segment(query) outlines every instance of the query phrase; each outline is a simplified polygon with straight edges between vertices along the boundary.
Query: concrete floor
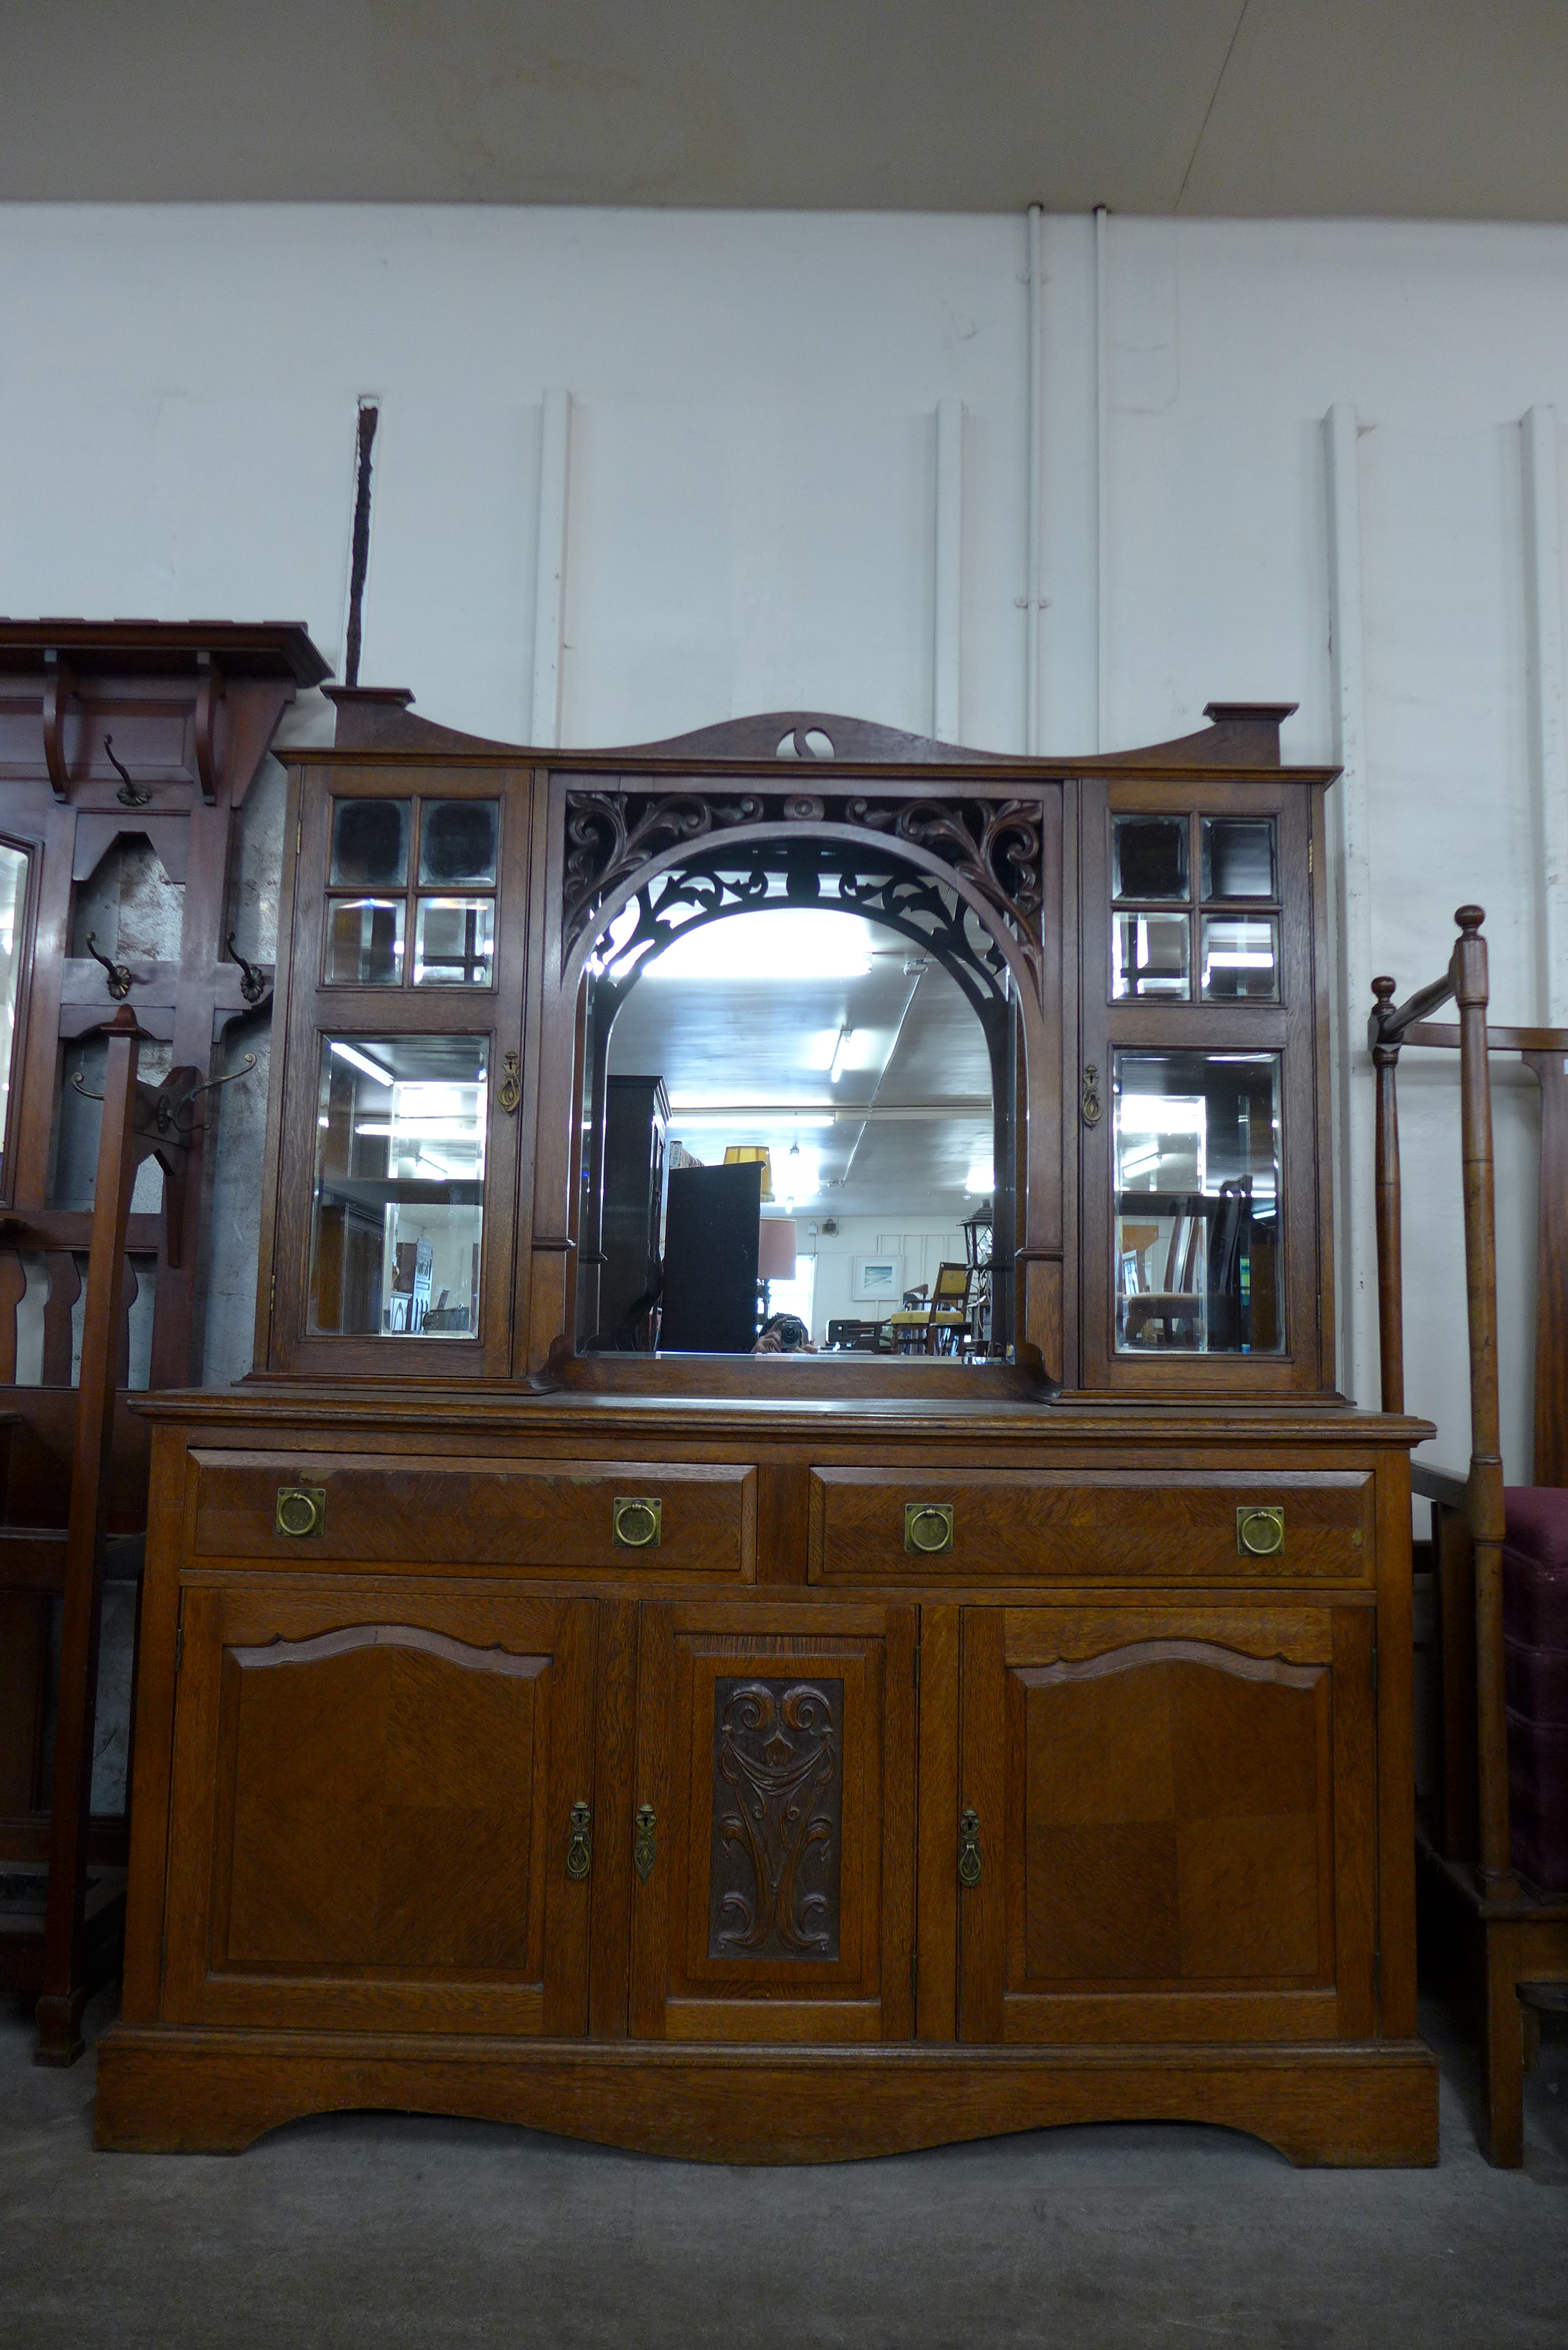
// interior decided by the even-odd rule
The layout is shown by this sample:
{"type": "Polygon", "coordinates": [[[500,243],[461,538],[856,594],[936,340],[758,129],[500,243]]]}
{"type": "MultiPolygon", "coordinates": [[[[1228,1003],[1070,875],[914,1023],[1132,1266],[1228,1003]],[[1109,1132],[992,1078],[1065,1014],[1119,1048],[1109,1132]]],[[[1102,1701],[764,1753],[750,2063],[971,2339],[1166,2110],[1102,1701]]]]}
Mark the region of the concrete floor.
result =
{"type": "MultiPolygon", "coordinates": [[[[92,2056],[67,2074],[32,2068],[30,2027],[12,2015],[0,2023],[0,2340],[6,2348],[304,2350],[481,2344],[554,2350],[722,2344],[729,2350],[969,2350],[969,2345],[1275,2345],[1283,2350],[1563,2350],[1568,2344],[1568,2045],[1550,2045],[1528,2086],[1525,2172],[1491,2172],[1476,2150],[1476,2059],[1436,2007],[1427,2023],[1443,2055],[1442,2166],[1424,2172],[1295,2171],[1264,2145],[1216,2129],[1172,2126],[1086,2126],[843,2167],[774,2171],[691,2166],[599,2149],[493,2125],[370,2114],[324,2118],[286,2126],[238,2158],[106,2156],[91,2151],[92,2056]]],[[[95,2002],[95,2026],[113,2013],[112,1991],[95,2002]]]]}

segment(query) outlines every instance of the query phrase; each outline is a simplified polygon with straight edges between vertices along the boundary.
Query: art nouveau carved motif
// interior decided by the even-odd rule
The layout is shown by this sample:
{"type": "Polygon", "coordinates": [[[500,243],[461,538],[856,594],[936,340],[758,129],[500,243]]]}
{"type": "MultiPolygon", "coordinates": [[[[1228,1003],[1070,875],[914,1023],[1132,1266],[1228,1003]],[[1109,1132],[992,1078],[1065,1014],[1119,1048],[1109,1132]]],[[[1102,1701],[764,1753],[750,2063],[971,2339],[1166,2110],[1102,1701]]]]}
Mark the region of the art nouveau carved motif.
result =
{"type": "MultiPolygon", "coordinates": [[[[842,843],[844,871],[858,890],[839,884],[839,896],[929,943],[955,930],[980,949],[1000,982],[1006,961],[960,892],[945,892],[927,873],[886,854],[887,845],[902,842],[940,861],[1002,919],[1037,988],[1041,963],[1043,804],[1037,797],[943,802],[795,793],[757,793],[722,800],[694,792],[663,795],[582,790],[567,795],[563,911],[563,950],[569,954],[611,895],[669,851],[763,827],[813,827],[817,870],[837,869],[815,827],[829,826],[865,835],[885,852],[874,864],[842,843]]],[[[734,874],[735,899],[710,911],[735,911],[767,896],[753,887],[767,874],[796,877],[783,902],[798,903],[806,863],[787,840],[724,838],[722,855],[683,864],[681,873],[716,888],[722,875],[734,874]]],[[[649,920],[665,901],[657,894],[649,900],[649,920]]],[[[804,902],[816,901],[815,883],[804,890],[804,902]]]]}
{"type": "Polygon", "coordinates": [[[839,1954],[840,1912],[839,1887],[842,1801],[842,1680],[724,1679],[716,1682],[709,1957],[836,1960],[839,1954]]]}
{"type": "Polygon", "coordinates": [[[665,868],[649,879],[628,903],[633,919],[618,923],[614,958],[607,970],[592,970],[597,1019],[606,1030],[646,963],[678,934],[736,913],[813,904],[859,913],[889,928],[938,962],[958,984],[989,1035],[1004,1047],[1007,1031],[1008,969],[995,940],[960,893],[894,857],[870,857],[813,840],[807,861],[788,843],[764,840],[665,868]]]}

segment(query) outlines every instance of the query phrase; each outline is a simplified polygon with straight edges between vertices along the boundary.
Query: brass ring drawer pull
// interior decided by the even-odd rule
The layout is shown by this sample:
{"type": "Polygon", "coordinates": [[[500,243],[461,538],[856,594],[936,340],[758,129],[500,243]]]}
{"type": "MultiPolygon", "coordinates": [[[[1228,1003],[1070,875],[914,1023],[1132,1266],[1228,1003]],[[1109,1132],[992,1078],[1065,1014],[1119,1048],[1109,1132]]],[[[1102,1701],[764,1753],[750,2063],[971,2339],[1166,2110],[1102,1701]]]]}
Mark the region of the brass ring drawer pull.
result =
{"type": "Polygon", "coordinates": [[[656,1835],[657,1817],[654,1806],[644,1804],[636,1811],[633,1855],[635,1866],[639,1880],[646,1883],[651,1873],[656,1860],[656,1835]]]}
{"type": "Polygon", "coordinates": [[[1272,1557],[1282,1554],[1284,1547],[1284,1512],[1282,1506],[1239,1506],[1236,1513],[1236,1543],[1239,1555],[1259,1557],[1272,1557]]]}
{"type": "Polygon", "coordinates": [[[982,1870],[979,1815],[973,1808],[966,1807],[961,1813],[960,1825],[958,1875],[961,1885],[972,1889],[981,1880],[982,1870]]]}
{"type": "Polygon", "coordinates": [[[612,1503],[612,1536],[617,1546],[637,1549],[659,1546],[661,1540],[661,1502],[659,1498],[617,1496],[612,1503]]]}
{"type": "Polygon", "coordinates": [[[931,1555],[951,1552],[953,1547],[954,1523],[954,1505],[937,1503],[906,1503],[904,1522],[904,1543],[906,1551],[915,1555],[931,1555]]]}
{"type": "Polygon", "coordinates": [[[579,1800],[572,1807],[569,1825],[570,1829],[566,1863],[566,1875],[574,1882],[587,1878],[591,1865],[591,1810],[587,1801],[579,1800]]]}
{"type": "Polygon", "coordinates": [[[326,1489],[286,1486],[276,1490],[275,1528],[278,1534],[292,1538],[302,1538],[320,1535],[325,1531],[326,1489]]]}

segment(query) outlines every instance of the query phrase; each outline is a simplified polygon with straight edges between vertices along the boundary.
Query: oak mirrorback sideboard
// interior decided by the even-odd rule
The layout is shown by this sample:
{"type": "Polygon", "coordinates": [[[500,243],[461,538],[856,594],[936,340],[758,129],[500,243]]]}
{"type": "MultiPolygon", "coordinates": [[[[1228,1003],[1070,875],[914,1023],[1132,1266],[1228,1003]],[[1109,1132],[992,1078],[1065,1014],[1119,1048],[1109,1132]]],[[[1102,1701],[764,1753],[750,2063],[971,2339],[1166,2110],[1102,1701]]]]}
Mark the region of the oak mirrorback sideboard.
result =
{"type": "Polygon", "coordinates": [[[689,2158],[786,2162],[857,2157],[1067,2121],[1183,2117],[1257,2132],[1300,2162],[1427,2163],[1437,2157],[1436,2064],[1416,2035],[1408,1456],[1425,1424],[1357,1410],[1334,1391],[1323,803],[1334,772],[1279,764],[1280,706],[1211,705],[1206,731],[1136,754],[1062,762],[992,758],[834,717],[765,717],[624,753],[531,753],[426,724],[399,694],[339,691],[336,746],[293,754],[254,1374],[234,1389],[154,1397],[123,2016],[100,2046],[97,2138],[107,2148],[235,2150],[290,2116],[364,2106],[482,2116],[689,2158]],[[802,906],[855,913],[974,1016],[989,1073],[993,1196],[986,1311],[933,1355],[659,1353],[655,1291],[607,1336],[598,1319],[610,1029],[676,931],[802,906]]]}

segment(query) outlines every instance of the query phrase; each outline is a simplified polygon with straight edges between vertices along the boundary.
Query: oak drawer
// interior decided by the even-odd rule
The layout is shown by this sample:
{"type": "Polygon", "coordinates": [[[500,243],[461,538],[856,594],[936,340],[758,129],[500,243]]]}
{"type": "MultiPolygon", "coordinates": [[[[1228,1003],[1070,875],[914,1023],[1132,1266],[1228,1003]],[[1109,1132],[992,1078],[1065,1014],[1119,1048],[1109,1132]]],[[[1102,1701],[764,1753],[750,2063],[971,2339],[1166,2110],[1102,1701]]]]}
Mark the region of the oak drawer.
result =
{"type": "Polygon", "coordinates": [[[1374,1479],[1362,1471],[1261,1474],[1204,1471],[909,1470],[818,1467],[812,1471],[809,1577],[822,1583],[905,1580],[913,1574],[943,1580],[971,1576],[994,1582],[1033,1576],[1236,1577],[1365,1579],[1373,1565],[1374,1479]],[[1283,1546],[1272,1555],[1249,1555],[1241,1548],[1240,1520],[1282,1510],[1283,1546]],[[906,1544],[907,1513],[928,1513],[912,1541],[930,1540],[944,1512],[951,1511],[950,1546],[924,1553],[906,1544]]]}
{"type": "MultiPolygon", "coordinates": [[[[196,1557],[263,1559],[302,1566],[416,1565],[462,1571],[479,1568],[696,1574],[755,1578],[755,1471],[750,1465],[473,1460],[400,1456],[379,1461],[351,1456],[196,1451],[187,1493],[187,1552],[196,1557]],[[657,1503],[657,1537],[638,1541],[616,1539],[618,1503],[657,1503]],[[319,1524],[297,1535],[279,1530],[279,1495],[319,1495],[319,1524]]],[[[619,1513],[626,1535],[646,1535],[647,1513],[619,1513]]],[[[303,1503],[291,1514],[306,1521],[313,1512],[303,1503]]]]}

